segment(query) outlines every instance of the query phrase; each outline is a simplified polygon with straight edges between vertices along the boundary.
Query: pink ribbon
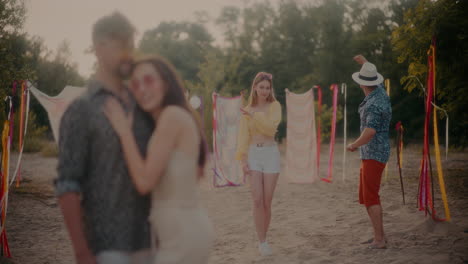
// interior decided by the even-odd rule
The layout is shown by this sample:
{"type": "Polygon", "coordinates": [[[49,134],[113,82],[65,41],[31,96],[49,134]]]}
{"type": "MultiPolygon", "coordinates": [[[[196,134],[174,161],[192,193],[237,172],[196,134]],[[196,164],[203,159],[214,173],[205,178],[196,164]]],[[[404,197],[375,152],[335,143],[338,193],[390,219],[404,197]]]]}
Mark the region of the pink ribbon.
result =
{"type": "Polygon", "coordinates": [[[320,175],[319,166],[320,168],[320,161],[321,141],[321,117],[322,97],[322,89],[320,86],[316,85],[313,87],[317,89],[318,110],[317,127],[317,171],[317,175],[320,175]]]}

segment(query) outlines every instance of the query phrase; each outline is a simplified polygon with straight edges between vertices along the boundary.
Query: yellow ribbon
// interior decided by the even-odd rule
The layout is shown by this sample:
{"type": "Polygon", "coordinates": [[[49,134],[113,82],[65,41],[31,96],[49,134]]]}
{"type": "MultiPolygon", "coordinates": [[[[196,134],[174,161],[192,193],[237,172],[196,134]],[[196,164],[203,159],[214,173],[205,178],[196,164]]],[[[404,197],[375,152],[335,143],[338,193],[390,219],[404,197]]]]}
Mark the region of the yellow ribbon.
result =
{"type": "Polygon", "coordinates": [[[3,197],[0,198],[2,202],[0,206],[2,208],[1,215],[1,222],[2,230],[0,230],[0,234],[2,233],[5,225],[7,202],[8,193],[9,187],[9,180],[8,182],[9,176],[9,144],[10,146],[9,137],[9,122],[7,119],[4,123],[2,135],[2,177],[3,197]]]}
{"type": "MultiPolygon", "coordinates": [[[[433,109],[433,118],[434,140],[436,160],[437,169],[440,189],[444,207],[446,219],[448,222],[451,219],[450,212],[448,205],[447,197],[446,192],[440,155],[440,150],[438,137],[437,118],[437,112],[435,106],[433,109]]],[[[436,75],[435,52],[435,48],[432,44],[428,53],[432,53],[432,61],[434,74],[433,75],[433,81],[434,97],[433,99],[435,104],[436,92],[436,75]]]]}

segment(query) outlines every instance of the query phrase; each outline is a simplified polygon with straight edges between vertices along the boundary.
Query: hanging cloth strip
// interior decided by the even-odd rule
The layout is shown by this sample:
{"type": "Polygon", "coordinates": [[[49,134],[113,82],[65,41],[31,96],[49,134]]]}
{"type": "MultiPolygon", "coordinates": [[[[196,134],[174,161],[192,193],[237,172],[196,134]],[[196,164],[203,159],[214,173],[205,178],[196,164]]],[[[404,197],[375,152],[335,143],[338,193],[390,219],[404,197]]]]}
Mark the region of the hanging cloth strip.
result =
{"type": "Polygon", "coordinates": [[[317,145],[317,162],[316,160],[317,166],[317,175],[320,175],[320,168],[321,138],[321,121],[322,111],[321,113],[322,105],[322,90],[321,86],[317,85],[314,85],[314,88],[317,89],[317,113],[318,111],[317,120],[317,145]]]}
{"type": "Polygon", "coordinates": [[[2,151],[1,182],[1,186],[0,199],[1,203],[0,218],[0,241],[1,247],[0,247],[2,254],[9,258],[11,255],[9,250],[5,227],[8,204],[9,178],[10,149],[11,145],[10,134],[10,128],[13,107],[12,98],[10,95],[5,100],[8,106],[8,111],[7,118],[4,122],[2,134],[2,151]]]}
{"type": "Polygon", "coordinates": [[[428,66],[427,87],[426,104],[425,102],[426,112],[424,130],[424,139],[423,156],[421,162],[420,178],[418,199],[419,211],[425,210],[426,214],[429,212],[434,220],[441,221],[450,221],[450,213],[447,200],[440,157],[440,151],[438,141],[437,120],[435,108],[434,109],[432,100],[435,100],[435,43],[434,39],[428,52],[428,66]],[[441,219],[437,218],[434,206],[433,196],[434,189],[432,177],[432,171],[430,155],[429,140],[429,130],[431,117],[431,113],[433,116],[434,142],[435,148],[437,169],[440,189],[445,211],[445,215],[446,219],[441,219]]]}
{"type": "Polygon", "coordinates": [[[16,167],[14,171],[13,176],[10,182],[10,186],[14,181],[16,177],[16,187],[19,187],[20,182],[21,178],[21,165],[22,157],[24,146],[24,139],[27,133],[27,126],[29,114],[30,96],[28,87],[28,83],[26,81],[22,81],[21,88],[20,118],[19,141],[19,153],[16,167]]]}
{"type": "Polygon", "coordinates": [[[228,97],[223,97],[216,93],[212,93],[213,105],[213,170],[214,174],[213,179],[213,184],[215,187],[238,186],[245,184],[245,176],[244,176],[239,162],[234,162],[236,153],[237,140],[240,118],[241,117],[240,110],[242,106],[242,97],[240,96],[230,98],[228,97]]]}
{"type": "Polygon", "coordinates": [[[346,83],[342,83],[341,86],[341,92],[344,96],[344,115],[343,136],[344,140],[343,141],[343,163],[342,165],[343,181],[345,181],[346,169],[346,160],[347,148],[346,150],[347,144],[347,87],[346,83]]]}
{"type": "MultiPolygon", "coordinates": [[[[384,86],[385,84],[387,94],[389,97],[390,99],[390,79],[386,79],[384,82],[384,86]]],[[[386,182],[388,179],[388,166],[385,166],[385,173],[384,171],[385,175],[384,178],[386,182]]]]}
{"type": "Polygon", "coordinates": [[[42,92],[33,86],[29,82],[28,85],[29,89],[39,102],[45,109],[47,111],[53,135],[56,141],[58,141],[58,131],[61,117],[67,108],[70,103],[85,92],[88,88],[80,87],[67,86],[56,96],[50,96],[42,92]]]}
{"type": "Polygon", "coordinates": [[[331,125],[330,145],[329,148],[329,156],[328,171],[327,178],[321,178],[323,181],[331,183],[332,179],[333,163],[334,153],[334,149],[336,133],[336,122],[337,114],[338,92],[338,85],[333,83],[330,87],[331,91],[332,89],[333,97],[333,113],[331,125]]]}
{"type": "MultiPolygon", "coordinates": [[[[438,175],[440,189],[444,207],[446,220],[449,221],[451,220],[450,212],[448,204],[443,173],[440,154],[438,130],[437,121],[437,117],[436,106],[433,109],[433,125],[434,133],[433,133],[435,149],[436,159],[436,163],[438,175]]],[[[429,83],[433,86],[433,97],[432,99],[435,105],[436,97],[436,64],[435,59],[436,57],[435,38],[434,38],[431,46],[428,52],[429,58],[432,63],[432,76],[430,74],[431,79],[429,83]]],[[[448,144],[445,149],[448,150],[448,144]]],[[[448,122],[446,126],[448,130],[448,122]]],[[[448,114],[447,116],[447,123],[448,121],[448,114]]],[[[446,135],[448,136],[448,132],[446,135]]]]}
{"type": "Polygon", "coordinates": [[[319,180],[316,161],[319,154],[316,147],[317,141],[315,119],[315,109],[313,88],[302,94],[296,94],[291,92],[285,88],[286,100],[287,117],[286,160],[285,173],[290,182],[297,183],[312,183],[319,180]]]}
{"type": "Polygon", "coordinates": [[[403,200],[403,204],[405,204],[405,199],[404,186],[402,174],[402,161],[403,141],[403,126],[400,121],[396,124],[397,138],[397,165],[399,172],[401,187],[403,200]]]}

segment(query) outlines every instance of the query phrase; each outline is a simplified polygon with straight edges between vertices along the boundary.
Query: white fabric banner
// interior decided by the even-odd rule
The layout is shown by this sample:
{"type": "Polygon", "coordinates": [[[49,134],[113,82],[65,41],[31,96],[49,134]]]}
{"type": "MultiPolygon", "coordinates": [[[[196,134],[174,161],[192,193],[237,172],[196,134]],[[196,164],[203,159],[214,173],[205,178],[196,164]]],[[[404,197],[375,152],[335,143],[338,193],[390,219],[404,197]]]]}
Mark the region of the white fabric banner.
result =
{"type": "Polygon", "coordinates": [[[213,92],[213,166],[214,176],[213,183],[215,187],[238,186],[245,183],[245,179],[239,162],[237,162],[235,158],[240,117],[240,109],[242,106],[242,99],[240,96],[231,98],[223,97],[213,92]]]}
{"type": "Polygon", "coordinates": [[[76,98],[83,94],[88,88],[81,87],[67,86],[61,91],[59,95],[55,96],[50,96],[42,92],[30,84],[29,88],[32,94],[37,98],[40,103],[45,109],[47,111],[53,135],[57,143],[58,140],[58,132],[61,118],[66,109],[71,102],[76,98]]]}
{"type": "Polygon", "coordinates": [[[286,89],[286,98],[287,112],[286,163],[285,172],[290,181],[296,183],[312,183],[319,180],[316,163],[317,161],[317,144],[315,116],[313,88],[302,94],[295,94],[286,89]]]}

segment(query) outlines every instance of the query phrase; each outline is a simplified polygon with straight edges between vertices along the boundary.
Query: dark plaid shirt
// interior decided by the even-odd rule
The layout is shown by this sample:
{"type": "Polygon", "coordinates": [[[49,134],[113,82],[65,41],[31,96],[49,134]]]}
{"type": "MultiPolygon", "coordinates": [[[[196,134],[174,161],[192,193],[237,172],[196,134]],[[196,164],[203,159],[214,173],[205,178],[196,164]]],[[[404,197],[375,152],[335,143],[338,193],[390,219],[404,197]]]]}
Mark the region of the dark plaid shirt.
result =
{"type": "MultiPolygon", "coordinates": [[[[134,251],[150,247],[150,232],[148,218],[150,203],[149,196],[141,196],[136,190],[132,182],[128,171],[119,139],[103,112],[103,105],[107,98],[114,96],[110,92],[104,89],[100,83],[95,81],[90,83],[88,91],[82,96],[72,102],[64,114],[60,122],[58,176],[55,182],[56,195],[60,196],[66,193],[73,192],[81,194],[81,204],[84,216],[85,231],[90,248],[95,254],[107,250],[134,251]]],[[[154,124],[150,117],[137,107],[133,98],[129,98],[130,103],[126,107],[127,111],[134,109],[134,120],[133,131],[141,153],[146,153],[146,146],[154,128],[154,124]]]]}

